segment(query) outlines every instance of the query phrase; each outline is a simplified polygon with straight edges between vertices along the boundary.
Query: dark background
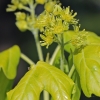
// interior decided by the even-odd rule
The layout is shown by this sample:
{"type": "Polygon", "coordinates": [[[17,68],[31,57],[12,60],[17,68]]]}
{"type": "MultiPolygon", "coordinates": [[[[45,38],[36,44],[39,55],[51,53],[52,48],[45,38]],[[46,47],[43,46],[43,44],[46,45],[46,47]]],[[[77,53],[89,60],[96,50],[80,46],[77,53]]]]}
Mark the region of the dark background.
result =
{"type": "MultiPolygon", "coordinates": [[[[6,12],[7,4],[10,4],[11,0],[0,0],[0,52],[14,45],[15,44],[19,45],[19,48],[20,46],[22,52],[24,53],[30,58],[36,62],[38,61],[37,52],[36,50],[34,38],[32,34],[28,31],[24,32],[20,32],[15,25],[15,17],[13,12],[6,12]]],[[[70,6],[71,9],[78,13],[77,17],[80,21],[79,22],[81,25],[81,29],[85,29],[84,28],[88,31],[92,31],[99,35],[100,35],[100,4],[100,0],[61,0],[63,6],[70,6]]],[[[18,74],[16,78],[15,84],[17,83],[20,78],[24,75],[27,70],[27,67],[30,66],[21,59],[20,62],[18,69],[18,74]]],[[[49,52],[50,52],[51,55],[54,49],[51,48],[55,48],[55,44],[53,45],[51,45],[49,49],[45,49],[45,47],[43,47],[44,52],[44,56],[46,56],[46,53],[49,52]]],[[[79,100],[100,100],[100,98],[93,96],[90,98],[89,99],[87,98],[82,94],[81,99],[79,100]]],[[[40,5],[37,9],[37,13],[41,12],[41,7],[40,5]]]]}

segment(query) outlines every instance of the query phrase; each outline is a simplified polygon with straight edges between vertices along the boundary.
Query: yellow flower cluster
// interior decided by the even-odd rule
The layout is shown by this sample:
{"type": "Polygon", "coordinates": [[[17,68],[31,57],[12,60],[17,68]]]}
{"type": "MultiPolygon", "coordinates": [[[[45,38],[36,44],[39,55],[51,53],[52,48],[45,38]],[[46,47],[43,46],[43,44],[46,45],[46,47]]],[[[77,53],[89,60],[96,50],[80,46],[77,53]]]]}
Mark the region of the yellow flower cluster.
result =
{"type": "Polygon", "coordinates": [[[16,24],[15,22],[16,26],[20,29],[19,30],[23,31],[30,30],[34,29],[33,28],[33,23],[35,19],[30,16],[31,15],[26,15],[26,13],[22,12],[17,12],[15,13],[16,17],[16,24]]]}
{"type": "Polygon", "coordinates": [[[55,1],[50,1],[46,3],[44,7],[47,12],[52,12],[54,7],[57,2],[55,1]]]}
{"type": "Polygon", "coordinates": [[[43,33],[45,34],[40,34],[41,39],[45,40],[44,41],[40,41],[41,45],[44,46],[45,46],[45,44],[47,49],[49,45],[53,43],[54,39],[54,38],[53,34],[46,30],[48,32],[43,33]]]}
{"type": "Polygon", "coordinates": [[[11,11],[15,11],[17,9],[23,9],[25,5],[29,4],[31,0],[12,0],[11,3],[13,4],[8,4],[8,8],[5,10],[9,12],[11,11]]]}
{"type": "Polygon", "coordinates": [[[41,38],[42,38],[43,42],[42,40],[41,45],[45,46],[46,44],[47,48],[51,43],[58,41],[57,39],[58,35],[64,34],[62,33],[68,30],[69,30],[70,25],[75,26],[77,25],[78,21],[78,20],[74,18],[77,14],[78,13],[74,13],[74,15],[72,9],[70,12],[70,7],[65,8],[61,8],[61,7],[58,3],[58,6],[56,3],[55,7],[53,4],[53,9],[51,10],[50,11],[48,7],[48,10],[46,7],[46,9],[43,13],[39,15],[36,21],[34,26],[35,28],[39,28],[41,32],[42,31],[44,33],[41,38]]]}
{"type": "MultiPolygon", "coordinates": [[[[71,25],[74,29],[74,31],[78,33],[79,32],[79,27],[77,26],[78,22],[78,20],[74,17],[78,14],[75,12],[74,14],[72,9],[71,11],[70,8],[71,7],[62,8],[60,4],[59,4],[57,0],[12,0],[11,3],[13,4],[9,4],[7,9],[5,10],[10,11],[15,11],[17,9],[24,11],[24,10],[27,12],[20,12],[20,11],[15,13],[16,19],[16,26],[20,29],[18,30],[24,31],[29,30],[33,32],[33,31],[38,29],[42,32],[44,33],[40,35],[40,36],[43,41],[41,41],[41,45],[44,46],[48,47],[50,45],[54,42],[58,42],[58,43],[62,42],[60,40],[61,33],[62,35],[64,32],[69,30],[69,29],[71,25]],[[45,9],[46,10],[37,17],[35,14],[35,8],[37,5],[38,4],[43,4],[45,9]]],[[[83,42],[83,39],[85,39],[85,36],[83,35],[77,35],[79,36],[71,41],[74,46],[75,44],[77,48],[78,47],[85,45],[83,42]]]]}
{"type": "MultiPolygon", "coordinates": [[[[44,4],[46,10],[47,9],[49,11],[53,10],[52,9],[51,6],[53,7],[56,2],[57,1],[47,0],[12,0],[11,3],[13,4],[9,4],[7,9],[5,10],[9,12],[12,11],[14,11],[18,9],[18,10],[22,10],[24,11],[25,9],[25,12],[20,12],[20,11],[15,13],[16,19],[16,24],[15,22],[16,26],[20,29],[19,30],[23,31],[28,30],[32,31],[34,30],[35,20],[36,22],[35,8],[37,5],[38,4],[44,4]],[[49,8],[48,6],[49,4],[49,8]]],[[[38,17],[41,17],[41,19],[45,19],[45,21],[43,20],[37,20],[37,22],[36,26],[39,26],[39,30],[40,29],[42,29],[42,27],[47,25],[47,23],[49,20],[49,15],[46,14],[46,16],[42,16],[42,15],[38,17]],[[39,21],[39,25],[38,24],[39,21]]]]}
{"type": "Polygon", "coordinates": [[[74,38],[73,36],[73,39],[71,41],[72,45],[78,50],[80,50],[84,48],[88,43],[87,42],[87,32],[85,30],[81,31],[80,32],[77,26],[75,32],[76,30],[76,34],[74,38]]]}

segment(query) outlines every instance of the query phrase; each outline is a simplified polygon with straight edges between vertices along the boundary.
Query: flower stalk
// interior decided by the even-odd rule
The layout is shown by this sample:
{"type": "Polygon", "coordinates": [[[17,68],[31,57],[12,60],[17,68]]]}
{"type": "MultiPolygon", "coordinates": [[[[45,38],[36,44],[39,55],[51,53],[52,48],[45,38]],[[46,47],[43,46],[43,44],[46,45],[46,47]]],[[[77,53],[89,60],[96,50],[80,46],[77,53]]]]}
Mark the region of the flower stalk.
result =
{"type": "Polygon", "coordinates": [[[39,39],[38,32],[36,29],[34,32],[31,33],[33,33],[36,45],[39,58],[39,60],[44,61],[43,56],[42,49],[40,45],[39,39]]]}
{"type": "Polygon", "coordinates": [[[63,34],[61,34],[61,42],[60,46],[61,50],[61,59],[60,62],[61,60],[60,64],[60,68],[64,73],[64,45],[63,34]]]}

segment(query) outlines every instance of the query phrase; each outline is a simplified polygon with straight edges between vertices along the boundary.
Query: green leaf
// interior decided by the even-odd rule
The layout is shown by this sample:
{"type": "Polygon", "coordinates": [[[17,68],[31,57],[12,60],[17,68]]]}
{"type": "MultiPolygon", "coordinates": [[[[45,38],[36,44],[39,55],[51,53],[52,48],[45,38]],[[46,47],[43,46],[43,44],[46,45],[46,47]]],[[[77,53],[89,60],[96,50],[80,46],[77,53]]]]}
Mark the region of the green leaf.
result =
{"type": "MultiPolygon", "coordinates": [[[[80,100],[81,92],[81,88],[79,76],[76,70],[75,69],[71,77],[75,84],[73,90],[72,95],[71,99],[72,97],[72,100],[80,100]]],[[[72,70],[70,69],[74,66],[73,63],[73,53],[71,52],[68,58],[69,69],[72,70]]]]}
{"type": "Polygon", "coordinates": [[[20,54],[20,50],[18,46],[16,45],[0,53],[0,66],[2,69],[5,75],[8,79],[14,79],[16,75],[17,68],[18,62],[19,64],[20,54]]]}
{"type": "Polygon", "coordinates": [[[95,94],[96,96],[100,96],[100,45],[96,44],[98,45],[90,45],[86,46],[83,50],[82,48],[82,51],[76,54],[74,54],[73,58],[74,64],[77,70],[80,77],[80,81],[82,89],[84,93],[87,97],[91,97],[92,94],[95,94]]]}
{"type": "Polygon", "coordinates": [[[8,97],[8,100],[39,100],[40,93],[44,90],[48,91],[51,95],[53,98],[53,100],[71,100],[71,95],[74,83],[73,82],[69,77],[60,70],[57,68],[53,66],[52,66],[47,63],[40,61],[39,61],[34,68],[27,72],[26,75],[25,75],[14,89],[7,93],[8,97]]]}
{"type": "MultiPolygon", "coordinates": [[[[70,53],[71,53],[71,51],[74,53],[73,58],[73,62],[76,68],[79,75],[80,79],[81,86],[84,93],[87,97],[91,97],[92,94],[95,94],[96,96],[100,96],[100,37],[96,35],[96,34],[92,32],[86,31],[87,33],[87,37],[88,35],[87,40],[88,46],[87,46],[79,52],[78,53],[76,49],[76,52],[75,49],[71,43],[65,45],[65,50],[70,53]]],[[[75,34],[75,32],[73,31],[69,31],[63,34],[66,36],[64,36],[65,42],[66,42],[72,39],[75,34]]]]}
{"type": "Polygon", "coordinates": [[[14,80],[11,80],[7,78],[4,74],[2,70],[0,72],[0,100],[6,100],[7,95],[5,94],[9,91],[10,91],[13,85],[14,80]]]}
{"type": "Polygon", "coordinates": [[[75,71],[72,78],[75,84],[74,87],[72,95],[72,100],[80,100],[81,93],[81,89],[79,76],[77,72],[76,73],[76,69],[75,71]]]}

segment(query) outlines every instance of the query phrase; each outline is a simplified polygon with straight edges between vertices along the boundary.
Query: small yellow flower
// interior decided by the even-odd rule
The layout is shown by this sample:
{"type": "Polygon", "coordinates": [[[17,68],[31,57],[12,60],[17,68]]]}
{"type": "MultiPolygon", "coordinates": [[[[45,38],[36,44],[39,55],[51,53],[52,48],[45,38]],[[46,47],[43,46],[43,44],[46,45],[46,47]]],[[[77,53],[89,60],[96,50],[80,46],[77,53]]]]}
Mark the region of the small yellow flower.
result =
{"type": "Polygon", "coordinates": [[[64,31],[69,29],[69,25],[67,24],[65,25],[61,19],[57,19],[56,23],[55,24],[52,29],[53,33],[56,34],[60,34],[64,32],[64,31]]]}
{"type": "Polygon", "coordinates": [[[54,37],[50,35],[46,36],[41,34],[40,36],[42,40],[43,39],[45,41],[39,41],[41,42],[41,46],[46,46],[47,49],[48,47],[48,46],[52,44],[54,40],[53,38],[54,37]]]}
{"type": "Polygon", "coordinates": [[[17,8],[21,10],[22,8],[23,10],[24,5],[21,3],[19,3],[17,7],[17,8]]]}
{"type": "Polygon", "coordinates": [[[16,25],[19,29],[19,30],[24,31],[28,29],[28,26],[26,21],[22,20],[20,21],[18,21],[15,23],[16,25]]]}
{"type": "Polygon", "coordinates": [[[71,42],[73,45],[73,47],[74,45],[76,49],[81,49],[85,47],[88,43],[87,42],[87,32],[86,34],[85,30],[77,32],[76,36],[72,38],[74,39],[71,40],[71,42]]]}
{"type": "Polygon", "coordinates": [[[23,8],[23,4],[18,0],[12,0],[11,3],[13,4],[9,4],[7,9],[5,10],[9,12],[11,11],[15,11],[17,9],[22,9],[23,8]]]}
{"type": "Polygon", "coordinates": [[[55,5],[53,10],[53,14],[56,15],[61,15],[62,11],[62,9],[60,5],[55,5]]]}
{"type": "Polygon", "coordinates": [[[11,5],[9,4],[7,9],[5,10],[8,12],[15,11],[17,8],[17,6],[13,5],[11,5]]]}
{"type": "Polygon", "coordinates": [[[67,22],[75,24],[78,23],[78,20],[77,20],[74,18],[78,14],[76,12],[73,14],[73,10],[70,11],[70,7],[68,7],[62,11],[62,13],[61,16],[63,20],[66,20],[67,22]],[[73,14],[73,15],[72,14],[73,14]]]}
{"type": "Polygon", "coordinates": [[[19,0],[12,0],[11,3],[13,4],[8,4],[8,8],[5,10],[9,12],[11,11],[15,11],[17,9],[19,2],[19,0]]]}
{"type": "Polygon", "coordinates": [[[15,13],[16,16],[16,20],[25,20],[26,16],[27,15],[23,12],[19,12],[15,13]]]}
{"type": "Polygon", "coordinates": [[[45,13],[40,14],[38,18],[37,18],[35,23],[34,26],[36,28],[40,29],[40,30],[44,28],[42,27],[49,26],[47,25],[51,22],[51,18],[48,12],[43,12],[45,13]]]}
{"type": "Polygon", "coordinates": [[[50,30],[46,30],[44,34],[40,34],[40,36],[43,41],[40,41],[41,45],[42,46],[46,46],[47,49],[48,47],[48,46],[52,44],[54,41],[54,35],[50,30]]]}
{"type": "Polygon", "coordinates": [[[55,1],[49,1],[51,2],[47,2],[44,7],[47,12],[52,12],[56,3],[55,1]]]}
{"type": "Polygon", "coordinates": [[[47,2],[47,0],[37,0],[35,1],[39,4],[43,4],[47,2]]]}

